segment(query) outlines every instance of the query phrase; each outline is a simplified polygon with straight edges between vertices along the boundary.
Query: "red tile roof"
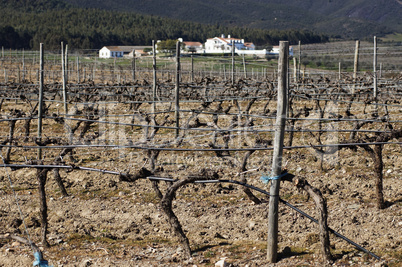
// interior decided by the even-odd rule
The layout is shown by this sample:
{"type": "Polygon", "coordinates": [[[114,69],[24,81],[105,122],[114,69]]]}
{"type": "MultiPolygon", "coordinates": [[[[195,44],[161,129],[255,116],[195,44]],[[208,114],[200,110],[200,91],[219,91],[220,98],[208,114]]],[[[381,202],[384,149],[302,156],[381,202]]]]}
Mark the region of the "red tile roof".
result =
{"type": "Polygon", "coordinates": [[[187,46],[202,46],[202,43],[199,42],[187,41],[182,42],[187,46]]]}

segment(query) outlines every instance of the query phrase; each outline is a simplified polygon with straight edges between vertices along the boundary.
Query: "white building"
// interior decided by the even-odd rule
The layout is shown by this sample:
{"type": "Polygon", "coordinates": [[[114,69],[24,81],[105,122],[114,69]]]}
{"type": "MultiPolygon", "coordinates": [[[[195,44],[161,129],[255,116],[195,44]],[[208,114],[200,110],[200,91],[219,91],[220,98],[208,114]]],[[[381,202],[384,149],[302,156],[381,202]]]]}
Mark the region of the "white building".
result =
{"type": "Polygon", "coordinates": [[[119,46],[104,46],[103,48],[99,50],[99,57],[102,58],[114,58],[123,57],[123,52],[120,48],[119,46]]]}
{"type": "Polygon", "coordinates": [[[134,57],[134,55],[137,57],[142,56],[148,54],[143,51],[146,48],[150,49],[153,47],[149,46],[104,46],[103,48],[99,50],[99,57],[102,58],[113,58],[130,57],[130,58],[134,57]]]}
{"type": "Polygon", "coordinates": [[[207,53],[231,53],[232,49],[232,44],[234,44],[235,48],[235,53],[238,50],[254,50],[255,48],[254,44],[252,43],[245,43],[243,39],[231,38],[229,34],[227,38],[223,35],[220,37],[216,37],[207,39],[204,52],[207,53]]]}

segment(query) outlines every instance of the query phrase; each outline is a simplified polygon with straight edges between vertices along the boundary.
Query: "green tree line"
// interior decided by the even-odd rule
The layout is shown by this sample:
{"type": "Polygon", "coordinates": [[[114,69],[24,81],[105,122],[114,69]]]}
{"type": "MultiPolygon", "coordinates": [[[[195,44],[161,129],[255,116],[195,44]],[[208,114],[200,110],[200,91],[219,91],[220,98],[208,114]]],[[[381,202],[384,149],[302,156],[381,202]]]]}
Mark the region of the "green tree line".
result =
{"type": "Polygon", "coordinates": [[[287,40],[292,44],[297,44],[299,39],[303,44],[325,42],[329,40],[328,36],[307,31],[291,30],[269,30],[221,26],[217,24],[209,25],[140,14],[92,9],[87,9],[67,7],[59,7],[47,10],[34,10],[26,6],[22,8],[14,8],[7,5],[0,6],[0,46],[13,49],[38,49],[40,43],[44,43],[47,49],[59,49],[61,40],[74,49],[98,49],[106,45],[150,45],[153,40],[162,40],[182,38],[186,41],[194,41],[205,42],[207,38],[218,36],[222,34],[230,35],[237,38],[241,38],[258,46],[277,45],[280,40],[287,40]]]}

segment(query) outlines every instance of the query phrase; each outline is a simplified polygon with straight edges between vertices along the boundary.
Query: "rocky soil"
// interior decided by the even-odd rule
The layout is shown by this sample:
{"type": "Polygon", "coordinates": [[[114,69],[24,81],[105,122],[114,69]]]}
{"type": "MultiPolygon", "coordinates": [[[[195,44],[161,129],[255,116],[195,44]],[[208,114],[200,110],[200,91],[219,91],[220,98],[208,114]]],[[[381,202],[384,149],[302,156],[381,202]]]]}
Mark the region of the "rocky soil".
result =
{"type": "MultiPolygon", "coordinates": [[[[134,183],[120,182],[117,176],[83,171],[74,171],[63,175],[69,193],[69,197],[62,197],[54,180],[50,176],[47,184],[49,216],[49,248],[43,248],[45,258],[54,266],[212,266],[222,258],[231,266],[271,266],[266,260],[267,219],[268,209],[267,203],[256,205],[252,203],[237,185],[225,184],[191,184],[180,190],[174,203],[174,209],[189,239],[193,253],[190,259],[184,258],[180,245],[172,234],[149,181],[141,180],[134,183]]],[[[382,260],[376,260],[331,234],[331,243],[335,266],[400,266],[402,249],[401,243],[402,221],[401,201],[402,197],[401,150],[399,146],[391,145],[386,147],[386,164],[384,184],[385,197],[389,206],[383,210],[376,209],[373,182],[372,163],[354,152],[342,150],[339,157],[340,165],[319,172],[318,162],[311,161],[306,169],[303,160],[294,160],[309,151],[286,151],[289,171],[306,178],[311,184],[322,191],[328,203],[330,227],[379,256],[382,260]]],[[[279,218],[279,261],[275,266],[322,266],[317,225],[281,204],[279,218]]],[[[30,238],[40,246],[39,208],[34,169],[23,169],[9,173],[16,189],[18,200],[23,213],[30,238]]],[[[0,222],[3,232],[16,233],[25,236],[25,231],[19,215],[14,196],[7,186],[7,173],[3,172],[1,179],[2,189],[1,193],[0,222]]],[[[2,240],[0,250],[0,266],[30,266],[34,260],[30,248],[17,242],[10,242],[2,240]]],[[[292,184],[283,181],[281,191],[283,198],[309,214],[315,216],[315,206],[305,193],[297,190],[292,184]]],[[[165,166],[165,172],[181,174],[188,172],[189,165],[165,166]]],[[[269,188],[259,180],[259,173],[249,173],[249,183],[264,189],[269,188]]],[[[217,163],[226,164],[223,159],[215,158],[210,161],[211,166],[217,163]]],[[[221,175],[225,179],[237,178],[234,172],[221,175]]],[[[250,163],[250,169],[259,165],[257,156],[250,163]]],[[[112,168],[113,163],[104,163],[112,168]]],[[[166,186],[161,182],[162,191],[166,186]]],[[[259,198],[267,198],[258,193],[259,198]]]]}

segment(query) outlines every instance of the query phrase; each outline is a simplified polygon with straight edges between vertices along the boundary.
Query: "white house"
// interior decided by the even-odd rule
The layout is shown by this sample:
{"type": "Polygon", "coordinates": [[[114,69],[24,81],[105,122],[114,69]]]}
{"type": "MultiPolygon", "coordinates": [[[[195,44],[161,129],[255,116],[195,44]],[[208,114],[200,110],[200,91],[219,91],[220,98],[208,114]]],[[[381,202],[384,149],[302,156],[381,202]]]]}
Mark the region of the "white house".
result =
{"type": "Polygon", "coordinates": [[[220,37],[216,37],[207,39],[204,52],[207,53],[231,53],[232,49],[232,44],[234,44],[235,48],[235,52],[238,50],[252,50],[256,49],[253,43],[245,43],[243,39],[231,38],[230,34],[226,39],[224,35],[223,35],[220,37]]]}
{"type": "Polygon", "coordinates": [[[123,57],[123,52],[120,48],[119,46],[104,46],[103,48],[99,50],[99,57],[102,58],[114,58],[123,57]]]}
{"type": "Polygon", "coordinates": [[[142,56],[148,54],[142,51],[147,48],[151,49],[153,47],[149,46],[104,46],[103,48],[99,50],[99,57],[102,58],[113,58],[128,57],[132,58],[135,54],[136,57],[142,56]]]}

